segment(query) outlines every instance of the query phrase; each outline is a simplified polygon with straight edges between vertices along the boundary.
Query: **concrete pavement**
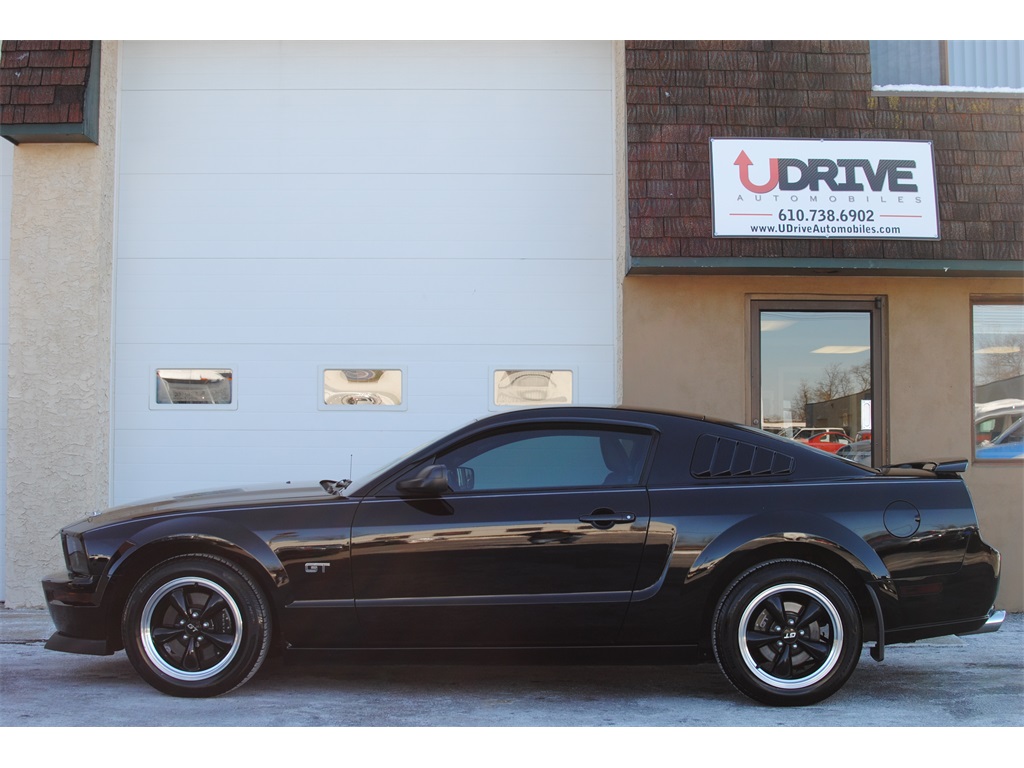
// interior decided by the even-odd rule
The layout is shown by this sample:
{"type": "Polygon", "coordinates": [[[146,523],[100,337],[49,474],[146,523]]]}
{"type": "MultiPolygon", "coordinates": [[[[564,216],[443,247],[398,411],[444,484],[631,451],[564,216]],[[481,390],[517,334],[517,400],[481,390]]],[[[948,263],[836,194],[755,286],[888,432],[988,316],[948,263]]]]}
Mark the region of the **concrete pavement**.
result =
{"type": "Polygon", "coordinates": [[[1024,726],[1024,614],[1010,615],[999,633],[958,638],[952,637],[887,648],[885,663],[877,664],[865,653],[851,680],[837,695],[813,707],[782,709],[761,706],[735,692],[713,663],[697,666],[524,664],[286,663],[273,660],[248,684],[218,699],[180,700],[157,693],[136,676],[123,652],[107,658],[47,652],[42,645],[53,630],[46,612],[0,610],[0,726],[711,726],[1024,726]]]}

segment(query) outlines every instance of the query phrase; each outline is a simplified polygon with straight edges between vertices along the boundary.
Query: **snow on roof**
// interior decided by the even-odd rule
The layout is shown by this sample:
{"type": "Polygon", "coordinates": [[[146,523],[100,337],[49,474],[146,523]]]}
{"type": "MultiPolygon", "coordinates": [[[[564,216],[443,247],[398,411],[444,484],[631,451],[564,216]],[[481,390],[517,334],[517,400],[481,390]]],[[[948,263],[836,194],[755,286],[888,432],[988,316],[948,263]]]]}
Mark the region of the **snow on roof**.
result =
{"type": "Polygon", "coordinates": [[[893,85],[873,86],[873,91],[916,92],[931,92],[952,94],[961,93],[996,94],[1003,94],[1024,95],[1024,88],[941,85],[901,84],[891,84],[893,85]]]}

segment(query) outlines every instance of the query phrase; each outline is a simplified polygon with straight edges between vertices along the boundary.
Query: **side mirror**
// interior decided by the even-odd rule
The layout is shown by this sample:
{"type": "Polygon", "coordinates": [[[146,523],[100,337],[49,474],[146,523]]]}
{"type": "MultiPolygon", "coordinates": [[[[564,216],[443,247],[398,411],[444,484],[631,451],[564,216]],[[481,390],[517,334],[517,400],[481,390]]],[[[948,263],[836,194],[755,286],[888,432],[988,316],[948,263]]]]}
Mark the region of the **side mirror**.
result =
{"type": "Polygon", "coordinates": [[[395,486],[398,492],[404,494],[415,494],[440,495],[451,490],[448,481],[448,469],[443,465],[429,465],[420,470],[414,477],[401,480],[395,486]]]}

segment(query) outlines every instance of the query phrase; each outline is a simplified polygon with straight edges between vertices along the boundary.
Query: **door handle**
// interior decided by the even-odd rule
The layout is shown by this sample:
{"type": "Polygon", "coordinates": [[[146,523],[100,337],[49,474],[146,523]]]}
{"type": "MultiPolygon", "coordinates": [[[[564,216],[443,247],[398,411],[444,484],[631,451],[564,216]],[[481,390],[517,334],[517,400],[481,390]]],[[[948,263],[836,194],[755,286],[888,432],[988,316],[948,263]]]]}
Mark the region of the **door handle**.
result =
{"type": "Polygon", "coordinates": [[[635,514],[631,513],[617,513],[610,509],[598,509],[590,514],[579,516],[579,522],[588,523],[596,528],[603,529],[608,529],[617,524],[626,524],[635,522],[637,518],[635,514]]]}

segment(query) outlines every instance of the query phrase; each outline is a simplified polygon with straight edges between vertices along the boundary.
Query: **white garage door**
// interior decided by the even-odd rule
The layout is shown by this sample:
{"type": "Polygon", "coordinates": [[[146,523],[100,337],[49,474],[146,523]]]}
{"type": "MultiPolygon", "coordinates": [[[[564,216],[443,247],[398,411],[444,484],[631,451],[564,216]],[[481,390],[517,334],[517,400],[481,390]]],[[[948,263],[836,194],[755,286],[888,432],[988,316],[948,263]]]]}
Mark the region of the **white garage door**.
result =
{"type": "Polygon", "coordinates": [[[121,82],[115,344],[114,497],[116,503],[157,494],[228,484],[346,477],[360,474],[461,423],[522,400],[612,403],[616,395],[616,303],[612,51],[609,43],[166,43],[124,43],[121,82]]]}

